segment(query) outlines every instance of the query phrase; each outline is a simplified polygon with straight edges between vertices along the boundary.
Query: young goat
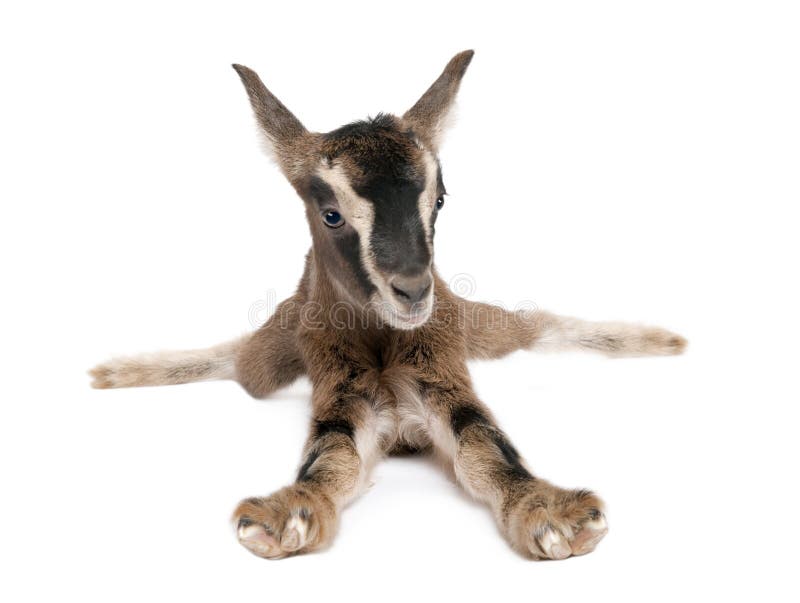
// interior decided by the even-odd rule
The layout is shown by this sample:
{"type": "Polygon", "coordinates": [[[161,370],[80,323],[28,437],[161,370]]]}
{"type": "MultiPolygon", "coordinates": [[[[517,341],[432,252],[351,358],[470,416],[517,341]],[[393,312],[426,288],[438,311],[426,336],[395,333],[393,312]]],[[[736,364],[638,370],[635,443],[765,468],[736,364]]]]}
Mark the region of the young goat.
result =
{"type": "Polygon", "coordinates": [[[257,332],[242,339],[205,350],[116,359],[92,369],[93,387],[106,388],[184,383],[212,379],[235,379],[252,395],[261,399],[305,373],[313,383],[313,421],[296,482],[268,496],[244,499],[234,513],[240,543],[257,555],[271,559],[317,550],[332,541],[341,509],[365,487],[370,469],[383,456],[399,450],[434,450],[453,466],[456,478],[472,496],[489,504],[501,530],[513,548],[532,559],[559,559],[591,552],[608,530],[600,498],[585,490],[563,490],[533,475],[471,386],[466,360],[500,357],[519,349],[588,349],[614,356],[680,354],[686,340],[663,329],[615,323],[592,323],[542,312],[518,313],[456,297],[438,275],[432,265],[435,221],[444,203],[445,190],[437,156],[444,123],[474,52],[466,51],[454,56],[438,79],[402,117],[384,115],[347,125],[326,134],[309,132],[248,67],[235,65],[274,158],[305,204],[313,243],[298,289],[257,332]]]}

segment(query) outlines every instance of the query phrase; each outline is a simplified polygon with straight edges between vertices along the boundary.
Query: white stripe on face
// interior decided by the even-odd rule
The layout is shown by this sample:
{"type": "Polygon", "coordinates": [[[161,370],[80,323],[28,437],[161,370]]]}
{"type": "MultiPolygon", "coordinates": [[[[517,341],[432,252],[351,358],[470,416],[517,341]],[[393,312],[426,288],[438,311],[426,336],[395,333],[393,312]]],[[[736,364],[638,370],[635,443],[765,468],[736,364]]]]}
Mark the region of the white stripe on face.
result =
{"type": "Polygon", "coordinates": [[[349,180],[340,164],[335,164],[329,167],[323,165],[316,174],[331,187],[339,204],[339,208],[347,223],[355,229],[359,236],[360,254],[362,263],[372,282],[379,291],[384,299],[391,299],[391,290],[377,269],[374,254],[371,249],[370,243],[374,221],[374,208],[371,202],[357,194],[352,187],[349,180]]]}
{"type": "Polygon", "coordinates": [[[431,234],[431,217],[434,212],[437,198],[438,178],[438,166],[433,156],[429,151],[425,150],[423,153],[426,175],[425,173],[425,186],[418,200],[418,208],[421,221],[426,234],[426,241],[432,258],[433,252],[431,234]]]}

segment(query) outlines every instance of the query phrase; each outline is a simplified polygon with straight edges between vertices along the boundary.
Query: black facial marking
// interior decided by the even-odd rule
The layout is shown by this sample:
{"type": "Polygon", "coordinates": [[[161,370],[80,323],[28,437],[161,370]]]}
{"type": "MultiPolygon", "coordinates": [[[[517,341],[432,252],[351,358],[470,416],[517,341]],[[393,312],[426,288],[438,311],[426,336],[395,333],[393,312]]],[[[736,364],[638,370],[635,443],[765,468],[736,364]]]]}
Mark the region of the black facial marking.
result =
{"type": "Polygon", "coordinates": [[[345,226],[337,230],[334,236],[335,245],[338,252],[350,268],[355,277],[356,283],[365,295],[369,295],[374,291],[375,287],[368,275],[362,263],[361,256],[361,248],[360,237],[357,231],[351,227],[345,226]]]}
{"type": "Polygon", "coordinates": [[[317,209],[321,211],[324,209],[339,207],[334,193],[330,186],[323,180],[314,174],[306,181],[303,198],[316,204],[317,209]]]}
{"type": "MultiPolygon", "coordinates": [[[[331,231],[329,235],[331,244],[342,261],[338,262],[331,262],[331,268],[341,281],[346,283],[355,280],[353,284],[359,288],[364,296],[369,296],[375,288],[364,267],[361,260],[361,251],[360,238],[356,230],[344,223],[344,226],[331,231]]],[[[310,219],[316,219],[315,212],[319,217],[322,222],[322,212],[331,209],[338,209],[339,205],[333,190],[325,181],[316,176],[312,176],[306,182],[301,195],[311,207],[309,214],[310,219]]],[[[324,254],[323,242],[319,243],[324,254]]]]}
{"type": "Polygon", "coordinates": [[[372,197],[380,200],[375,202],[375,218],[370,242],[378,268],[385,272],[413,276],[420,274],[429,268],[431,261],[431,256],[417,203],[421,189],[407,189],[386,190],[380,193],[383,197],[372,197]]]}
{"type": "Polygon", "coordinates": [[[486,425],[489,421],[482,411],[474,407],[466,405],[459,405],[451,411],[451,426],[456,436],[460,436],[464,429],[471,425],[478,424],[486,425]]]}
{"type": "Polygon", "coordinates": [[[374,119],[352,123],[326,135],[326,143],[330,150],[328,158],[332,160],[339,156],[346,156],[356,167],[360,176],[351,183],[355,192],[372,203],[375,215],[370,244],[379,269],[390,274],[416,275],[428,269],[431,259],[426,232],[419,212],[418,201],[425,185],[425,170],[422,151],[414,141],[413,133],[402,130],[397,118],[387,115],[379,115],[374,119]]]}

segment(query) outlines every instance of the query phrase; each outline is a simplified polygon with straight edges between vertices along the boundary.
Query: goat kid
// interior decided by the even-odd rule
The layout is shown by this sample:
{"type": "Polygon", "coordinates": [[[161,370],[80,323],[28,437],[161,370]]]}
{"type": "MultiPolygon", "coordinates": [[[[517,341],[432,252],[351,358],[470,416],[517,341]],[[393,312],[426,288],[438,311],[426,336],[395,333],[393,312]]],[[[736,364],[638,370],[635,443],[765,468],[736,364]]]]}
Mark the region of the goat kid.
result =
{"type": "Polygon", "coordinates": [[[489,505],[503,534],[514,549],[533,559],[559,559],[591,552],[608,531],[602,501],[590,491],[561,489],[534,475],[474,391],[466,365],[469,359],[501,357],[519,349],[586,349],[614,356],[679,354],[686,347],[684,338],[662,329],[618,323],[588,322],[543,312],[519,313],[457,297],[438,276],[432,262],[435,224],[444,205],[445,191],[438,155],[448,114],[474,52],[468,50],[453,57],[437,80],[402,117],[385,114],[323,134],[308,131],[249,68],[235,64],[272,156],[304,202],[313,243],[296,294],[280,304],[272,317],[252,335],[208,349],[110,360],[92,370],[93,387],[106,388],[174,384],[213,379],[233,379],[258,399],[306,374],[313,385],[313,419],[296,482],[268,496],[246,498],[233,515],[240,543],[257,555],[273,560],[319,549],[332,541],[341,509],[365,488],[371,467],[382,457],[397,450],[433,451],[447,460],[460,484],[473,496],[489,505]]]}

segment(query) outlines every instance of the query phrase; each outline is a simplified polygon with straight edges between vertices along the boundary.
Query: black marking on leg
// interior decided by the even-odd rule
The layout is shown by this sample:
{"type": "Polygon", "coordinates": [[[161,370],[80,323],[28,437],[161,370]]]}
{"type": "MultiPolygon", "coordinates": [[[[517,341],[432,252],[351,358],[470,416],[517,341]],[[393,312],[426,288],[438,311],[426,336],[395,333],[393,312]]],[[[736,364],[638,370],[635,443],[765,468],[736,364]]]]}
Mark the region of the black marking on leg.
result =
{"type": "MultiPolygon", "coordinates": [[[[336,384],[335,392],[341,396],[353,393],[353,383],[364,371],[361,369],[356,367],[351,364],[347,372],[347,377],[336,384]]],[[[348,361],[343,358],[340,361],[343,365],[348,361]]]]}
{"type": "Polygon", "coordinates": [[[485,414],[479,409],[473,406],[465,405],[459,405],[451,411],[451,426],[456,436],[460,436],[464,429],[471,425],[477,424],[486,425],[489,421],[485,414]]]}
{"type": "Polygon", "coordinates": [[[319,438],[330,433],[340,433],[345,435],[352,439],[354,434],[354,428],[348,421],[341,419],[334,419],[336,420],[320,421],[315,421],[314,426],[314,437],[319,438]]]}
{"type": "Polygon", "coordinates": [[[530,479],[532,476],[528,470],[522,465],[519,453],[514,447],[505,437],[502,433],[492,433],[492,438],[495,444],[499,449],[510,468],[509,473],[511,477],[518,479],[530,479]]]}
{"type": "Polygon", "coordinates": [[[319,458],[320,454],[319,450],[312,450],[309,454],[306,460],[301,467],[298,473],[297,481],[305,481],[310,478],[309,471],[314,462],[319,458]]]}

